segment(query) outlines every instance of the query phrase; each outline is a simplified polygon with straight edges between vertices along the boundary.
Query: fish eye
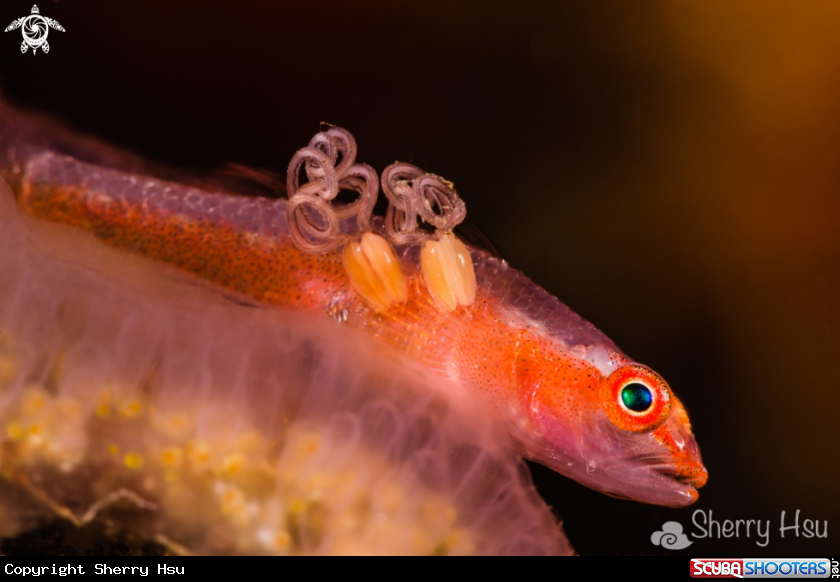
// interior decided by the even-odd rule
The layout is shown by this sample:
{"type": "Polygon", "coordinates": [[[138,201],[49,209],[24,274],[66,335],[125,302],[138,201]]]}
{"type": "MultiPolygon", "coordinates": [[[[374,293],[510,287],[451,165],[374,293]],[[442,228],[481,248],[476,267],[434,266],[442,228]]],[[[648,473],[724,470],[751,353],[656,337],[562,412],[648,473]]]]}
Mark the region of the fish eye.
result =
{"type": "Polygon", "coordinates": [[[622,405],[633,412],[641,413],[645,412],[652,406],[653,398],[651,391],[644,385],[640,383],[632,383],[623,387],[620,392],[622,405]]]}
{"type": "Polygon", "coordinates": [[[630,432],[648,432],[654,430],[663,424],[670,414],[671,406],[671,391],[665,380],[647,367],[635,363],[617,369],[602,382],[600,398],[602,407],[610,421],[619,429],[630,432]]]}

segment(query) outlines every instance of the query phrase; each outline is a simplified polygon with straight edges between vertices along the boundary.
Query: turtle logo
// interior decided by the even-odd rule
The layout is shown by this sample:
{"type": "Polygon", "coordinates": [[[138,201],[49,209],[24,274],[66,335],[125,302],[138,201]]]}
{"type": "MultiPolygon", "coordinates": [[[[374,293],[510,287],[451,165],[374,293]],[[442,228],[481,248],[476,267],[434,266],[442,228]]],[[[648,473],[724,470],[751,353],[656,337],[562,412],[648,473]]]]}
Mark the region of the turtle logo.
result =
{"type": "Polygon", "coordinates": [[[48,30],[52,28],[59,31],[64,32],[65,30],[57,21],[40,15],[37,5],[33,5],[30,15],[13,21],[3,32],[7,32],[22,27],[23,42],[21,46],[21,52],[25,53],[30,46],[34,55],[39,47],[45,53],[49,53],[49,46],[47,42],[48,30]]]}

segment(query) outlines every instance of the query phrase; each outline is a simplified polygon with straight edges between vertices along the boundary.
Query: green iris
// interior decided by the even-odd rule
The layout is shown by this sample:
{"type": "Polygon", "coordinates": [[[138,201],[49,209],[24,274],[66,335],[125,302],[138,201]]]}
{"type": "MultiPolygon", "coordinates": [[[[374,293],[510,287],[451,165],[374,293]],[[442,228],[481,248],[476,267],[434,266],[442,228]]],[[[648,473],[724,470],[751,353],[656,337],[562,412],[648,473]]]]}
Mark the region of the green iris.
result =
{"type": "Polygon", "coordinates": [[[651,406],[653,397],[649,388],[642,384],[638,383],[631,383],[621,389],[621,398],[625,407],[634,412],[646,412],[651,406]]]}

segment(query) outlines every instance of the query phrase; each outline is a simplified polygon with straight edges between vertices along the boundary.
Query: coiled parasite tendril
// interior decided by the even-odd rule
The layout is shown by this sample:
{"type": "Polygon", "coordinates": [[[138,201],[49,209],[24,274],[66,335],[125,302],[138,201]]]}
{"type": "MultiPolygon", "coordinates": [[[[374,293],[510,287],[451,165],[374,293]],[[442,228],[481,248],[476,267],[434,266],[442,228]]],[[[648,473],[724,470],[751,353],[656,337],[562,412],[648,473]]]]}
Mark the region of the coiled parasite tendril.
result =
{"type": "Polygon", "coordinates": [[[289,164],[287,176],[287,188],[289,200],[286,210],[286,216],[293,242],[303,251],[312,254],[325,253],[346,243],[348,236],[339,232],[339,222],[356,214],[359,230],[370,230],[370,219],[379,189],[378,177],[374,169],[365,164],[355,164],[357,149],[355,140],[349,132],[336,126],[314,135],[308,146],[296,152],[289,164]],[[340,189],[354,190],[359,193],[359,198],[354,202],[335,208],[329,202],[334,200],[340,189]],[[301,166],[309,181],[301,186],[300,179],[301,166]],[[339,154],[343,158],[338,162],[339,154]]]}
{"type": "MultiPolygon", "coordinates": [[[[356,142],[350,133],[338,127],[331,126],[313,137],[307,147],[298,151],[289,164],[287,183],[289,198],[286,214],[292,240],[302,251],[313,254],[325,253],[345,244],[343,258],[345,269],[356,291],[377,311],[386,311],[394,304],[405,302],[407,298],[407,284],[393,249],[386,239],[371,231],[371,217],[379,188],[378,176],[370,166],[354,163],[357,152],[356,142]],[[355,202],[334,208],[331,204],[341,188],[358,191],[359,197],[355,202]],[[356,216],[360,237],[340,233],[340,221],[356,216]],[[308,182],[300,184],[301,167],[305,171],[308,182]]],[[[471,257],[465,245],[451,231],[466,217],[466,207],[456,192],[452,183],[410,164],[398,162],[387,167],[382,173],[382,188],[389,202],[385,220],[385,235],[395,245],[422,244],[421,266],[427,287],[438,306],[451,312],[460,305],[470,305],[475,300],[475,275],[471,257]],[[419,227],[418,218],[436,230],[433,234],[419,227]]]]}
{"type": "Polygon", "coordinates": [[[417,216],[441,232],[450,232],[466,217],[466,206],[455,191],[452,183],[436,175],[426,173],[418,167],[407,163],[397,162],[387,167],[382,174],[382,188],[390,203],[386,217],[386,235],[396,244],[415,244],[427,240],[431,235],[418,229],[417,216]]]}
{"type": "Polygon", "coordinates": [[[413,186],[413,181],[424,173],[420,169],[410,164],[401,163],[397,162],[387,167],[382,174],[382,189],[389,201],[389,205],[386,215],[385,224],[386,236],[396,245],[421,243],[427,237],[426,233],[417,230],[417,212],[415,208],[416,196],[413,186]]]}
{"type": "Polygon", "coordinates": [[[447,311],[452,311],[460,305],[471,305],[475,299],[475,277],[473,264],[468,249],[451,231],[466,217],[466,206],[456,192],[452,183],[434,174],[425,173],[419,168],[410,164],[397,162],[384,170],[382,176],[382,187],[390,202],[385,226],[387,235],[395,244],[422,243],[421,266],[427,287],[438,306],[447,311]],[[418,228],[417,216],[436,229],[434,236],[418,228]]]}
{"type": "Polygon", "coordinates": [[[378,176],[373,168],[364,164],[355,164],[357,149],[355,140],[349,132],[336,126],[314,136],[307,147],[298,151],[290,162],[287,179],[289,198],[286,214],[292,240],[303,251],[314,254],[325,253],[345,244],[343,259],[345,270],[357,292],[377,311],[386,311],[394,304],[407,300],[407,283],[392,247],[382,236],[371,232],[371,217],[379,188],[378,176]],[[354,190],[360,194],[356,201],[334,208],[331,204],[340,189],[354,190]],[[351,236],[340,232],[338,222],[356,216],[357,224],[361,236],[351,236]],[[300,168],[303,167],[309,181],[300,186],[300,168]]]}

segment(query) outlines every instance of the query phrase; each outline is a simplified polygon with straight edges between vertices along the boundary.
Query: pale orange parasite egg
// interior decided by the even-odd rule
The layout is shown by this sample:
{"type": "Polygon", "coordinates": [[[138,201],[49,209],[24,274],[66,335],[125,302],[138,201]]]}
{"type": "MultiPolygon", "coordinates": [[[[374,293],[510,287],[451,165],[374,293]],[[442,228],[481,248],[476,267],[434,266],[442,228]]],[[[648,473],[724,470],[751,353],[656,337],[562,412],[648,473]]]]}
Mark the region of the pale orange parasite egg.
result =
{"type": "Polygon", "coordinates": [[[343,260],[345,269],[355,290],[377,311],[386,311],[395,304],[404,303],[407,299],[408,290],[406,280],[392,247],[382,236],[366,231],[360,238],[349,241],[344,250],[343,260]]]}
{"type": "Polygon", "coordinates": [[[421,266],[425,281],[430,292],[440,306],[447,311],[452,312],[459,306],[469,306],[475,301],[476,291],[476,284],[474,268],[468,249],[455,235],[448,233],[441,236],[436,240],[428,240],[423,245],[421,253],[421,266]]]}

